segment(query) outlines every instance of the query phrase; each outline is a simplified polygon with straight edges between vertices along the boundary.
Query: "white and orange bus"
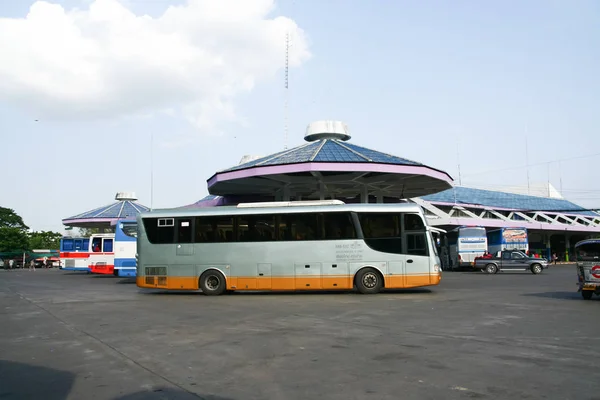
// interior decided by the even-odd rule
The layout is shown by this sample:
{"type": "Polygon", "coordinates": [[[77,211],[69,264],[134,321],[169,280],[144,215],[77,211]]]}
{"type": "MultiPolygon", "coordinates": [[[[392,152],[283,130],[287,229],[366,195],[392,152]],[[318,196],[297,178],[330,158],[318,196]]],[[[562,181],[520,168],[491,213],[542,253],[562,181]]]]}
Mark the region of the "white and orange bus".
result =
{"type": "Polygon", "coordinates": [[[426,224],[422,209],[415,204],[357,204],[347,205],[338,200],[238,204],[237,206],[206,208],[195,210],[160,210],[138,214],[138,236],[137,285],[142,288],[189,290],[200,290],[207,295],[218,295],[228,290],[347,290],[355,288],[362,293],[376,293],[385,288],[405,288],[436,285],[441,281],[440,262],[430,228],[426,224]]]}

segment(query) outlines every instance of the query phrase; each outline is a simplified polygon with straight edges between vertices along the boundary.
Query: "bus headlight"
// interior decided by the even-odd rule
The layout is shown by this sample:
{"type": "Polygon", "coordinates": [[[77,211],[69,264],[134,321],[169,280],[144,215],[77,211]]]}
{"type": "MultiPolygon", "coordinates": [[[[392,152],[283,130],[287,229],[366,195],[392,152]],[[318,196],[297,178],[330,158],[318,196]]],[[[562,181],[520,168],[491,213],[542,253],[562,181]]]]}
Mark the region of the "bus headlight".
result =
{"type": "Polygon", "coordinates": [[[439,273],[440,271],[440,265],[438,264],[434,264],[433,268],[434,272],[439,273]]]}

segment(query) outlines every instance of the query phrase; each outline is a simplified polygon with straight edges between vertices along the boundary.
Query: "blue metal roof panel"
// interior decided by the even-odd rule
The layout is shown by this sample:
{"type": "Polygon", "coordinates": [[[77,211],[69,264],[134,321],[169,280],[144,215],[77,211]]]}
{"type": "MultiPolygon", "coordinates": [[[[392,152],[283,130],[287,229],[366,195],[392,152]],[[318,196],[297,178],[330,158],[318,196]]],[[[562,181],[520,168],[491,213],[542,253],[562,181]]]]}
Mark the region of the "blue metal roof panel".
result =
{"type": "Polygon", "coordinates": [[[339,145],[337,141],[326,140],[316,156],[314,157],[313,161],[318,162],[366,162],[367,158],[361,156],[339,145]]]}
{"type": "Polygon", "coordinates": [[[149,208],[138,203],[127,201],[120,201],[114,203],[67,218],[67,220],[76,219],[108,218],[121,218],[134,216],[143,211],[149,211],[149,208]]]}
{"type": "Polygon", "coordinates": [[[373,162],[378,163],[390,164],[403,165],[424,165],[414,161],[391,155],[373,150],[345,142],[342,145],[349,148],[362,155],[368,158],[373,162]]]}
{"type": "Polygon", "coordinates": [[[319,148],[321,144],[321,141],[316,141],[304,146],[297,147],[286,153],[280,155],[260,164],[259,166],[267,166],[288,164],[301,163],[310,161],[315,153],[319,148]]]}
{"type": "Polygon", "coordinates": [[[254,160],[241,164],[235,166],[221,171],[219,172],[229,172],[248,168],[258,166],[262,164],[278,157],[279,156],[294,150],[296,149],[292,149],[290,150],[286,150],[279,152],[254,160]]]}
{"type": "Polygon", "coordinates": [[[548,198],[478,189],[460,187],[456,187],[445,191],[421,197],[425,201],[433,202],[480,205],[481,206],[534,211],[548,211],[583,214],[593,216],[599,215],[567,200],[562,199],[548,198]]]}
{"type": "Polygon", "coordinates": [[[338,140],[324,139],[305,144],[295,148],[283,151],[242,164],[220,171],[221,173],[235,171],[254,167],[282,165],[308,162],[312,161],[319,162],[371,162],[387,164],[404,165],[424,165],[417,162],[380,152],[338,140]]]}

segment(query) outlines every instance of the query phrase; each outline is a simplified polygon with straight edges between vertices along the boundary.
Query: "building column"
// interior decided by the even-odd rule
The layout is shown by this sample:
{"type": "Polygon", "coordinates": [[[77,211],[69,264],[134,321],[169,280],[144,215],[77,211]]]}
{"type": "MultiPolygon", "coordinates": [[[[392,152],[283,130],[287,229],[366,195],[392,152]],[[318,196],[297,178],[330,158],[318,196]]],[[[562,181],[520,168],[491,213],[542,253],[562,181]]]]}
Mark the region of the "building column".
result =
{"type": "Polygon", "coordinates": [[[570,239],[567,233],[565,233],[565,261],[568,262],[569,262],[569,257],[570,243],[570,239]]]}
{"type": "Polygon", "coordinates": [[[320,200],[325,200],[325,189],[324,184],[323,182],[319,182],[319,196],[320,200]]]}
{"type": "Polygon", "coordinates": [[[283,189],[283,201],[290,201],[290,191],[289,186],[285,185],[283,189]]]}
{"type": "Polygon", "coordinates": [[[282,191],[281,190],[277,190],[274,195],[274,201],[283,201],[282,191]]]}
{"type": "Polygon", "coordinates": [[[551,234],[546,234],[545,237],[546,253],[546,257],[545,257],[549,262],[552,260],[551,241],[551,234]]]}
{"type": "Polygon", "coordinates": [[[365,185],[363,185],[361,192],[361,203],[367,203],[369,202],[368,193],[368,187],[365,185]]]}
{"type": "Polygon", "coordinates": [[[382,204],[384,202],[383,199],[384,198],[383,193],[382,191],[379,191],[377,195],[377,202],[378,204],[382,204]]]}

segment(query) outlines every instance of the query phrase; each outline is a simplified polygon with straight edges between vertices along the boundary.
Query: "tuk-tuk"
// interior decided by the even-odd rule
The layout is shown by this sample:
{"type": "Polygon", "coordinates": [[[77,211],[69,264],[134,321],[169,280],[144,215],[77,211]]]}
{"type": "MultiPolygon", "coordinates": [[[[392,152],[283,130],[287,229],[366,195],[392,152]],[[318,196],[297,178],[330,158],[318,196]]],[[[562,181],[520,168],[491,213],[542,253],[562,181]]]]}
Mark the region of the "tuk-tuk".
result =
{"type": "Polygon", "coordinates": [[[581,292],[584,299],[588,300],[592,298],[593,294],[600,295],[600,239],[587,239],[579,242],[575,244],[576,264],[577,262],[578,285],[580,293],[581,292]]]}

